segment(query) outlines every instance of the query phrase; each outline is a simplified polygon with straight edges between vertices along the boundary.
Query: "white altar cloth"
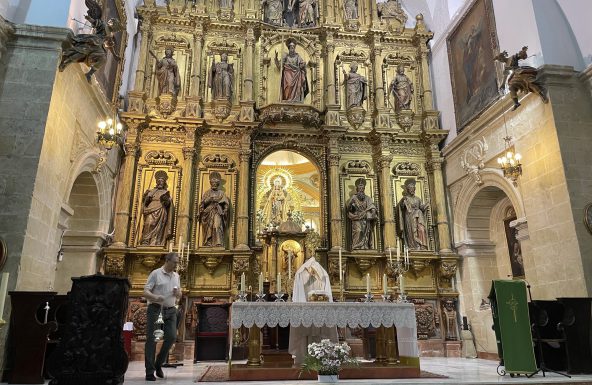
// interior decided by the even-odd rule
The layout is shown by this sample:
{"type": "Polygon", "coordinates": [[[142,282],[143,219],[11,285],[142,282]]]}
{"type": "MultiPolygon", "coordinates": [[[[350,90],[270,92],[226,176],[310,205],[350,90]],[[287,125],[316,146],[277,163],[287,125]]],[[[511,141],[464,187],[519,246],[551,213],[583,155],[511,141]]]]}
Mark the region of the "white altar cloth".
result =
{"type": "Polygon", "coordinates": [[[260,328],[266,325],[273,328],[277,325],[282,327],[293,326],[316,326],[359,327],[366,328],[370,326],[377,327],[382,326],[389,327],[396,326],[399,356],[414,357],[419,357],[417,339],[415,310],[413,303],[397,303],[375,302],[368,303],[352,302],[340,302],[336,303],[320,302],[295,303],[291,302],[234,302],[231,307],[230,324],[232,329],[237,329],[242,326],[251,327],[255,325],[260,328]]]}

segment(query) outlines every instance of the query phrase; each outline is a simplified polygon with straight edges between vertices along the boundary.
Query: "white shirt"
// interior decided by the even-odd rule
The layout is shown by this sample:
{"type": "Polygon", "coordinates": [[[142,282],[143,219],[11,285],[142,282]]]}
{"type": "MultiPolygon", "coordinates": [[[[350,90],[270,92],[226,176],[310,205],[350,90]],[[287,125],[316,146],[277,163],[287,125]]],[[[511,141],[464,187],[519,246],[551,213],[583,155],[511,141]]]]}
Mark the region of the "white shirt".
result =
{"type": "MultiPolygon", "coordinates": [[[[149,276],[147,282],[144,287],[145,290],[150,292],[155,295],[160,295],[164,297],[162,304],[163,307],[170,307],[175,306],[177,298],[173,292],[174,287],[180,288],[180,282],[179,275],[175,271],[168,273],[165,271],[164,267],[161,267],[152,271],[149,276]]],[[[148,303],[152,303],[149,300],[148,303]]]]}

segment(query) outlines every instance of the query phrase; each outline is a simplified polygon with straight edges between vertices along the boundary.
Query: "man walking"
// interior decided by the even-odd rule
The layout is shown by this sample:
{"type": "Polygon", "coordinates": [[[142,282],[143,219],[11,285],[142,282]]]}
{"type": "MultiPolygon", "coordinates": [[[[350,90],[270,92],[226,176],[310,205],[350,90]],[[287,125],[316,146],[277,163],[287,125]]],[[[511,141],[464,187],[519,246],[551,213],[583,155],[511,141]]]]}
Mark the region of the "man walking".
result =
{"type": "Polygon", "coordinates": [[[165,257],[165,264],[160,268],[156,269],[151,272],[144,288],[144,296],[148,301],[145,352],[145,357],[146,381],[156,381],[155,373],[160,379],[164,377],[162,366],[168,355],[169,350],[173,344],[176,338],[177,316],[177,311],[175,307],[176,301],[181,298],[180,282],[179,275],[175,272],[180,256],[176,253],[168,253],[165,257]],[[156,342],[154,336],[155,324],[161,311],[164,322],[164,340],[160,350],[155,360],[156,346],[156,342]]]}

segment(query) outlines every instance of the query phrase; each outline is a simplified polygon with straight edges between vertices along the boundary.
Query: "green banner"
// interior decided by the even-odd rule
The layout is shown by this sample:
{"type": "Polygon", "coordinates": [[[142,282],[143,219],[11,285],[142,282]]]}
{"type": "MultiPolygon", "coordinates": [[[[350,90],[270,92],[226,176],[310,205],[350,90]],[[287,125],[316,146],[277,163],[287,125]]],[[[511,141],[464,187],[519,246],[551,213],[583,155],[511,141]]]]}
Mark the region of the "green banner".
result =
{"type": "Polygon", "coordinates": [[[503,360],[506,372],[528,374],[532,373],[537,370],[532,340],[525,282],[520,280],[493,280],[489,297],[491,301],[495,332],[498,345],[498,352],[503,360]]]}

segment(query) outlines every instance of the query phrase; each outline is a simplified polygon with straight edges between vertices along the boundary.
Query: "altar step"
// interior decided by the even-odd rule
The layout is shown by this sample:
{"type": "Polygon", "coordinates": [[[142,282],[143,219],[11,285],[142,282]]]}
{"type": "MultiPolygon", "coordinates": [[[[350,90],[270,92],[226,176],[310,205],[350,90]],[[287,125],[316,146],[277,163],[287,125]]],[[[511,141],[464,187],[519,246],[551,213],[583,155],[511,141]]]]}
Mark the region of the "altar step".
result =
{"type": "MultiPolygon", "coordinates": [[[[290,380],[314,380],[318,378],[316,372],[308,372],[296,367],[283,366],[276,362],[268,363],[255,367],[244,364],[233,364],[230,376],[230,381],[267,381],[290,380]]],[[[394,366],[379,365],[374,363],[363,363],[356,367],[345,368],[340,371],[339,379],[384,379],[407,378],[420,378],[420,369],[416,367],[398,365],[394,366]]]]}

